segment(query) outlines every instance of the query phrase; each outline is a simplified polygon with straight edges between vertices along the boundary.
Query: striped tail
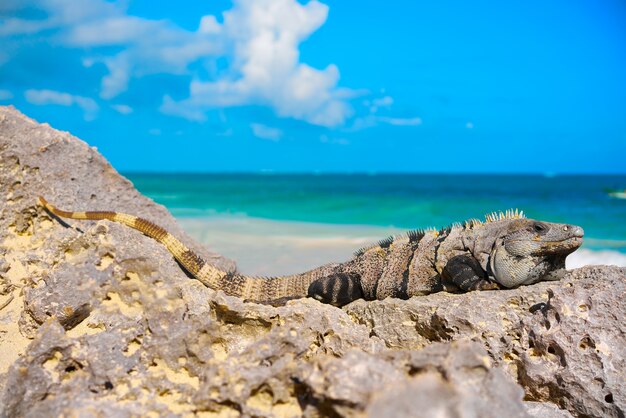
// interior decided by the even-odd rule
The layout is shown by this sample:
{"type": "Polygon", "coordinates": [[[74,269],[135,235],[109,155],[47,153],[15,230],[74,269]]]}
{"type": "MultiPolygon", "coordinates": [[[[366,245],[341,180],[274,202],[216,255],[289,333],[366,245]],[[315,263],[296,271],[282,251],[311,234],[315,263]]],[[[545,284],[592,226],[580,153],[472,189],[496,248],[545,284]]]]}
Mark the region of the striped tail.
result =
{"type": "Polygon", "coordinates": [[[163,244],[180,264],[194,277],[208,287],[215,290],[221,290],[228,295],[240,297],[248,301],[274,305],[282,305],[288,300],[312,296],[327,303],[344,304],[341,299],[347,291],[351,296],[350,300],[360,297],[360,286],[354,295],[352,289],[356,289],[352,282],[344,283],[347,277],[339,280],[337,276],[329,276],[323,267],[298,275],[275,277],[276,278],[253,277],[227,273],[207,263],[175,237],[161,227],[147,220],[135,216],[122,213],[106,211],[72,212],[60,210],[46,201],[43,197],[39,197],[40,204],[54,215],[65,218],[84,220],[108,220],[126,225],[137,230],[163,244]]]}
{"type": "Polygon", "coordinates": [[[228,294],[233,293],[228,291],[228,282],[229,274],[214,267],[207,263],[200,257],[188,248],[178,239],[161,227],[145,219],[122,213],[106,211],[72,212],[60,210],[49,203],[41,195],[38,202],[54,215],[65,218],[84,220],[108,220],[126,225],[137,230],[163,244],[180,264],[192,275],[206,286],[215,290],[220,289],[224,290],[228,294]]]}

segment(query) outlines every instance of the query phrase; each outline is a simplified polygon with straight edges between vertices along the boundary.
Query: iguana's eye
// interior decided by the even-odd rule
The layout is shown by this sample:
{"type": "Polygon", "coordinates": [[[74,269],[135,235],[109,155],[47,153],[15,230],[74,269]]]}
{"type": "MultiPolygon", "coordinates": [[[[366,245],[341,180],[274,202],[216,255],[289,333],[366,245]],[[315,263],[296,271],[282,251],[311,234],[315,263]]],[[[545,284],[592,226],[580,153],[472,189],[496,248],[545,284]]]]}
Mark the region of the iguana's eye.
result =
{"type": "Polygon", "coordinates": [[[542,224],[543,223],[535,222],[533,226],[535,232],[542,234],[546,232],[547,232],[548,229],[546,225],[542,224]]]}

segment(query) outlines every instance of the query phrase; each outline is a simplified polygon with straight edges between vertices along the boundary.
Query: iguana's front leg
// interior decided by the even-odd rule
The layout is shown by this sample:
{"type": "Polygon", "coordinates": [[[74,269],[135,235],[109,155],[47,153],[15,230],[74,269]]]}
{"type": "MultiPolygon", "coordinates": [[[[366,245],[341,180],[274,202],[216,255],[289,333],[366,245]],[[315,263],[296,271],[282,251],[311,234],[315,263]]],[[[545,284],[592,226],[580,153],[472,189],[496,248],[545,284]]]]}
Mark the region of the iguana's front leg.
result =
{"type": "Polygon", "coordinates": [[[479,263],[471,254],[463,254],[451,258],[447,263],[442,272],[442,278],[444,282],[452,283],[463,291],[482,290],[489,290],[498,289],[499,287],[496,283],[488,280],[488,276],[479,263]]]}
{"type": "Polygon", "coordinates": [[[360,282],[360,275],[353,273],[337,273],[314,280],[310,285],[308,289],[308,296],[316,299],[322,302],[338,306],[343,306],[353,301],[364,297],[362,288],[360,282]]]}

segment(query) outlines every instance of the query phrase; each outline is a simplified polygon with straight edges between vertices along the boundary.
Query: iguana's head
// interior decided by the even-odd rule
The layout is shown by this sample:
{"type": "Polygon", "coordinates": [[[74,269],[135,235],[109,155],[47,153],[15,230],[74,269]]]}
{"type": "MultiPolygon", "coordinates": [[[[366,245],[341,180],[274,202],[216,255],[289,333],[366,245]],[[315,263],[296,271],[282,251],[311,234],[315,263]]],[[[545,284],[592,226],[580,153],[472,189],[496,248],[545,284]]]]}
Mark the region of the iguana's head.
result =
{"type": "Polygon", "coordinates": [[[565,257],[581,246],[584,232],[581,227],[573,225],[543,222],[535,220],[522,218],[504,221],[507,225],[500,230],[490,257],[490,266],[495,280],[504,287],[510,288],[525,284],[530,284],[542,280],[549,280],[549,273],[555,270],[565,268],[565,257]]]}

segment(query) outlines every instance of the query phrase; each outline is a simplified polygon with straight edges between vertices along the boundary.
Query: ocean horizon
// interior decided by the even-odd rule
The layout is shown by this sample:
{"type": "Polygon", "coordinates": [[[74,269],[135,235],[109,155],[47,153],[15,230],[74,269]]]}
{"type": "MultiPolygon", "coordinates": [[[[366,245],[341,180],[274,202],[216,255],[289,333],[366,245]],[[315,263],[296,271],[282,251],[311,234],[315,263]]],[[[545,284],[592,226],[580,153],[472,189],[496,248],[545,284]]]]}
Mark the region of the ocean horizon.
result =
{"type": "Polygon", "coordinates": [[[568,258],[568,267],[596,264],[626,265],[626,201],[610,197],[606,190],[626,188],[626,175],[434,174],[391,174],[273,173],[123,173],[144,194],[167,207],[189,234],[212,250],[236,260],[241,271],[248,274],[289,274],[330,262],[344,261],[358,248],[388,236],[412,229],[444,226],[471,218],[483,219],[485,214],[510,209],[521,209],[530,218],[581,225],[585,230],[584,246],[568,258]]]}

